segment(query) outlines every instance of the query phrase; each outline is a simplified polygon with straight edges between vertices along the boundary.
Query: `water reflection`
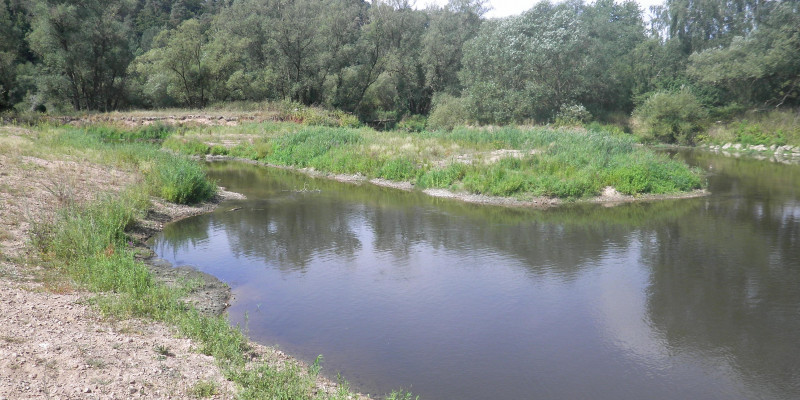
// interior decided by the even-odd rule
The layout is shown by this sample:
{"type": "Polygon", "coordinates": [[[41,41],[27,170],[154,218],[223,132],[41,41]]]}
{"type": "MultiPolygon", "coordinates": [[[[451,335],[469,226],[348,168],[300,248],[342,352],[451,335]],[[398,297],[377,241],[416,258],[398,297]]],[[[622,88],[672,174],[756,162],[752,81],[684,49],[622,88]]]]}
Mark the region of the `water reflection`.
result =
{"type": "Polygon", "coordinates": [[[772,391],[793,397],[800,393],[800,342],[796,339],[800,326],[800,222],[796,212],[800,176],[796,167],[777,166],[748,160],[720,159],[702,154],[693,158],[694,162],[713,164],[716,174],[710,178],[711,187],[718,195],[711,199],[691,218],[682,218],[656,229],[642,260],[652,270],[647,299],[647,309],[655,327],[663,333],[674,352],[713,354],[727,358],[742,378],[755,385],[766,385],[772,391]]]}
{"type": "Polygon", "coordinates": [[[195,265],[231,283],[238,299],[230,311],[233,323],[247,323],[252,336],[310,359],[323,352],[331,372],[340,371],[361,390],[383,392],[410,385],[425,398],[794,398],[800,395],[800,341],[795,339],[800,322],[800,212],[798,167],[687,153],[688,161],[713,171],[708,180],[714,195],[706,198],[631,204],[617,207],[574,206],[544,211],[471,205],[369,186],[347,185],[244,165],[216,163],[210,169],[230,190],[245,193],[251,200],[227,203],[214,213],[169,225],[155,244],[158,253],[176,263],[195,265]]]}

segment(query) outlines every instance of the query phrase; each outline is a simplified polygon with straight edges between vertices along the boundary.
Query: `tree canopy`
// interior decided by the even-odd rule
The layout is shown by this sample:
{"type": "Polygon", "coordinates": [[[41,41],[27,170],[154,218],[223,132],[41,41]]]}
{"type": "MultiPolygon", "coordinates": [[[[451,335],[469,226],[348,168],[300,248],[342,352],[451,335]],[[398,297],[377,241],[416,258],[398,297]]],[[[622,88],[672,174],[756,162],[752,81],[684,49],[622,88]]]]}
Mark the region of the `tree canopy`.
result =
{"type": "Polygon", "coordinates": [[[160,107],[203,107],[215,102],[280,100],[325,106],[351,112],[366,121],[397,120],[415,114],[427,115],[435,106],[457,105],[458,112],[443,112],[439,115],[465,115],[479,123],[552,122],[567,110],[578,110],[601,120],[629,114],[657,93],[692,94],[701,107],[724,107],[730,104],[753,108],[800,106],[800,3],[796,0],[668,0],[646,12],[632,2],[567,0],[559,3],[541,1],[519,16],[488,20],[485,0],[451,0],[445,5],[419,9],[409,0],[0,0],[0,110],[105,110],[160,107]]]}

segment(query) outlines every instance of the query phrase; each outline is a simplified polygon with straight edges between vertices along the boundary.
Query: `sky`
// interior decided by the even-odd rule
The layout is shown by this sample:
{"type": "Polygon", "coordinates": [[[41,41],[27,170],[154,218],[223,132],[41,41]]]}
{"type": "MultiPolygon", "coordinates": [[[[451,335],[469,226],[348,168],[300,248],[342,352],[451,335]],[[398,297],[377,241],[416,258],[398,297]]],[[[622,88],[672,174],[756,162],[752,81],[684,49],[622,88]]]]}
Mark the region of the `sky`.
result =
{"type": "MultiPolygon", "coordinates": [[[[517,15],[533,7],[539,0],[488,0],[493,9],[487,13],[487,17],[493,18],[498,17],[504,17],[512,15],[517,15]]],[[[662,4],[665,0],[636,0],[645,11],[647,11],[651,5],[657,5],[662,4]]],[[[432,3],[442,5],[446,4],[448,0],[417,0],[417,7],[422,9],[426,5],[432,3]]]]}

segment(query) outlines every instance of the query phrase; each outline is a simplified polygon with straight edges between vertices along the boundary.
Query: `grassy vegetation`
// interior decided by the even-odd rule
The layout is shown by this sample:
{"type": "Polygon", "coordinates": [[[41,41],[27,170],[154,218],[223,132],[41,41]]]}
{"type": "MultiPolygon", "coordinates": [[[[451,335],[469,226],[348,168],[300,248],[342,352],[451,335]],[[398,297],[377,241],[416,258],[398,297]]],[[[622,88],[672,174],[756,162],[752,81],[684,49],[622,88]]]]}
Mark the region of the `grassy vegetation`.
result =
{"type": "MultiPolygon", "coordinates": [[[[74,281],[87,289],[101,294],[94,301],[106,315],[122,318],[136,317],[153,319],[173,324],[185,335],[197,342],[202,353],[215,357],[223,368],[226,377],[239,385],[241,397],[246,399],[274,398],[279,399],[348,398],[346,385],[335,395],[315,394],[315,382],[319,369],[318,365],[306,370],[288,362],[280,368],[264,363],[245,368],[248,357],[248,341],[237,328],[232,328],[224,318],[202,315],[181,300],[186,289],[169,288],[154,281],[146,266],[136,259],[124,231],[133,221],[135,216],[145,210],[147,203],[142,191],[133,189],[118,196],[105,198],[87,206],[73,206],[63,209],[54,221],[38,225],[34,234],[34,241],[48,265],[62,271],[74,281]]],[[[209,396],[216,388],[213,384],[195,387],[197,397],[209,396]]]]}
{"type": "MultiPolygon", "coordinates": [[[[42,261],[50,270],[60,273],[75,284],[99,295],[92,300],[105,315],[121,318],[149,318],[174,325],[182,334],[196,341],[200,352],[215,357],[227,378],[239,386],[241,399],[341,399],[352,398],[345,383],[334,394],[318,393],[315,383],[320,370],[319,362],[305,369],[290,361],[278,367],[266,361],[252,363],[248,341],[239,329],[230,326],[226,318],[203,315],[182,300],[191,283],[186,283],[181,287],[168,287],[154,280],[146,265],[136,259],[133,245],[126,233],[137,218],[143,215],[149,205],[149,194],[158,195],[173,201],[185,202],[202,201],[213,195],[216,186],[207,180],[199,165],[183,156],[161,151],[157,145],[140,143],[143,137],[148,141],[154,138],[153,130],[119,131],[106,127],[84,129],[43,127],[36,152],[66,154],[79,153],[87,159],[106,164],[133,168],[144,175],[142,182],[115,195],[107,195],[89,203],[67,202],[52,220],[37,222],[32,232],[32,242],[38,250],[42,261]]],[[[189,395],[200,398],[214,395],[218,387],[212,382],[201,382],[194,386],[189,395]]]]}
{"type": "Polygon", "coordinates": [[[688,191],[702,187],[703,183],[700,173],[666,157],[636,146],[635,138],[601,129],[586,131],[563,129],[506,127],[487,129],[461,127],[454,130],[412,133],[400,132],[379,132],[365,128],[359,129],[269,123],[256,127],[243,127],[247,140],[237,140],[228,129],[228,140],[240,143],[229,148],[208,145],[216,142],[214,133],[207,130],[185,132],[180,138],[174,136],[165,142],[165,147],[187,154],[209,154],[214,147],[217,153],[279,165],[313,169],[338,174],[362,174],[371,178],[383,178],[395,181],[413,181],[419,188],[444,188],[494,196],[582,198],[598,195],[605,186],[612,186],[624,194],[667,194],[688,191]],[[513,149],[518,152],[493,157],[492,150],[513,149]]]}
{"type": "Polygon", "coordinates": [[[98,161],[124,166],[138,170],[144,177],[146,185],[146,192],[177,204],[190,204],[204,201],[214,196],[217,190],[216,184],[207,180],[201,166],[186,157],[161,151],[158,145],[142,143],[142,141],[163,140],[175,129],[145,127],[139,130],[127,131],[105,126],[94,126],[85,129],[67,128],[52,129],[43,140],[50,145],[70,148],[77,152],[93,152],[98,161]]]}
{"type": "Polygon", "coordinates": [[[800,146],[800,113],[789,110],[775,110],[763,113],[750,113],[726,123],[715,123],[700,138],[705,143],[715,144],[738,143],[749,145],[763,145],[768,146],[775,145],[780,146],[785,145],[800,146]]]}

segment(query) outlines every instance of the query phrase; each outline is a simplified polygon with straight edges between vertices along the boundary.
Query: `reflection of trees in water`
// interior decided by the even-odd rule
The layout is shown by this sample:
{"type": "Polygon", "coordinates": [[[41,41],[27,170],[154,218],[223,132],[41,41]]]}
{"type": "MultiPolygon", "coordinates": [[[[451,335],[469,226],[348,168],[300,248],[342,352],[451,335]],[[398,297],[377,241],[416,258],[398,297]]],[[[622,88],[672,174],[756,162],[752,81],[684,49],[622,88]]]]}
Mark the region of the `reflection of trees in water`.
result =
{"type": "Polygon", "coordinates": [[[282,270],[305,270],[314,256],[328,251],[342,258],[350,258],[362,247],[361,242],[351,226],[354,210],[344,203],[333,201],[326,201],[317,196],[301,194],[294,194],[263,203],[263,207],[245,208],[239,211],[219,215],[217,220],[225,225],[233,256],[257,257],[282,270]]]}
{"type": "MultiPolygon", "coordinates": [[[[369,186],[343,185],[255,167],[231,190],[248,183],[272,193],[262,212],[215,213],[213,222],[227,225],[233,252],[259,257],[284,269],[304,269],[313,255],[328,251],[348,258],[358,252],[370,231],[375,249],[392,255],[395,268],[402,268],[417,245],[449,251],[489,251],[518,260],[534,275],[549,274],[569,278],[613,250],[629,248],[632,240],[642,240],[642,262],[651,268],[651,280],[647,295],[647,311],[654,326],[677,352],[728,355],[732,365],[742,371],[741,376],[767,380],[782,394],[800,395],[800,342],[796,338],[800,320],[800,204],[780,202],[787,197],[797,198],[798,174],[769,163],[763,177],[749,176],[749,161],[712,157],[694,159],[699,164],[713,164],[714,174],[709,179],[715,197],[698,199],[631,204],[610,208],[579,206],[542,211],[480,206],[423,197],[417,193],[407,193],[369,186]],[[289,190],[306,187],[322,190],[321,194],[285,193],[289,190]]],[[[202,241],[204,228],[196,227],[178,236],[202,241]]]]}
{"type": "Polygon", "coordinates": [[[169,224],[165,225],[156,244],[155,252],[163,256],[167,253],[166,250],[170,250],[174,256],[182,252],[187,252],[194,248],[199,247],[208,241],[209,237],[209,227],[210,215],[203,215],[181,221],[178,223],[169,224]]]}
{"type": "MultiPolygon", "coordinates": [[[[770,387],[781,396],[800,397],[800,273],[800,221],[795,214],[786,212],[797,204],[765,200],[731,197],[709,202],[698,218],[684,219],[656,228],[642,259],[652,270],[647,307],[654,326],[664,334],[670,346],[681,352],[715,354],[724,354],[751,384],[770,387]]],[[[728,182],[729,188],[742,182],[728,182]]]]}

